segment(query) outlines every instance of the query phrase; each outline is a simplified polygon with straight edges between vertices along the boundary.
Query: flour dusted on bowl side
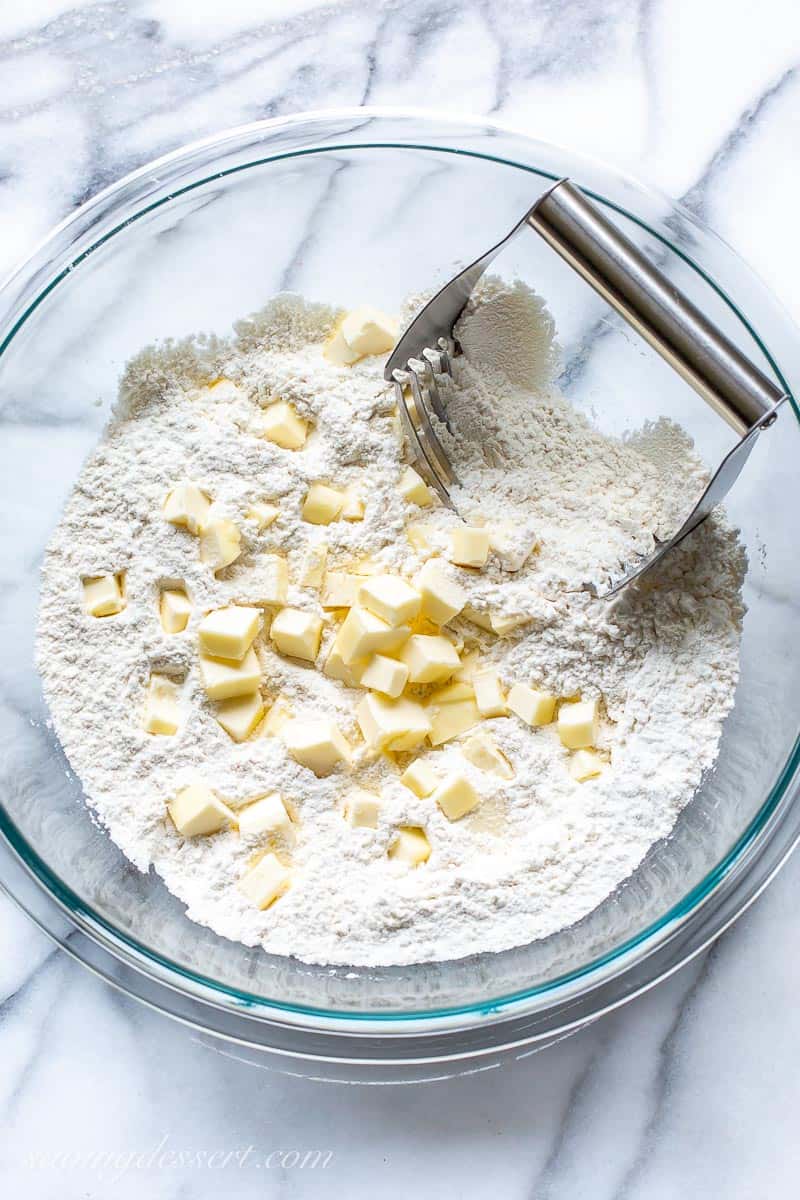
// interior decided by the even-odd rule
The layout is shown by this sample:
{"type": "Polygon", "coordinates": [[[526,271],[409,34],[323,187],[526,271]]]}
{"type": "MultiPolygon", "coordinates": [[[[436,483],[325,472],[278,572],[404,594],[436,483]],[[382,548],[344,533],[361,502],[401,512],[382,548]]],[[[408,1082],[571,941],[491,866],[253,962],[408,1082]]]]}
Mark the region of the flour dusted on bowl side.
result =
{"type": "MultiPolygon", "coordinates": [[[[717,513],[666,559],[658,578],[611,604],[593,599],[584,585],[652,546],[653,533],[672,527],[705,476],[683,432],[664,421],[623,441],[604,436],[558,394],[553,321],[528,288],[488,279],[461,318],[449,405],[454,434],[442,432],[462,484],[456,502],[473,536],[452,536],[461,523],[408,478],[399,424],[378,356],[348,365],[325,357],[326,342],[347,358],[339,313],[284,295],[238,326],[231,341],[194,339],[143,352],[127,366],[112,423],[81,472],[44,560],[37,654],[53,724],[94,812],[136,867],[154,867],[194,920],[229,938],[315,963],[381,965],[448,959],[521,945],[573,924],[607,898],[670,829],[714,760],[737,680],[745,556],[736,534],[717,513]],[[362,584],[364,613],[338,638],[362,584]],[[348,647],[366,645],[370,659],[346,661],[348,647]]],[[[386,335],[378,316],[370,316],[368,349],[386,335]]]]}

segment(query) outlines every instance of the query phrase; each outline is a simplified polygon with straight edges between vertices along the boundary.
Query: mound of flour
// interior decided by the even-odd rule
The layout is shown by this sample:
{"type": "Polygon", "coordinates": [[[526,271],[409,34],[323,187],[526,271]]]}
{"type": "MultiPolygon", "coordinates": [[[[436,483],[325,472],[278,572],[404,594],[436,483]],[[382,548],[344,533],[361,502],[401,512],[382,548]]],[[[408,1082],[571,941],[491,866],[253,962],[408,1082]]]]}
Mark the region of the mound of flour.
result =
{"type": "MultiPolygon", "coordinates": [[[[483,571],[467,580],[471,605],[529,618],[508,638],[494,638],[464,618],[453,626],[509,682],[522,679],[560,695],[603,696],[602,744],[612,763],[600,779],[577,785],[554,729],[531,730],[512,715],[485,724],[516,770],[508,783],[467,764],[456,741],[427,754],[437,767],[465,769],[483,800],[475,811],[455,824],[400,784],[398,769],[385,761],[358,768],[358,784],[381,793],[384,806],[377,830],[348,828],[339,809],[352,780],[338,772],[321,780],[289,759],[279,738],[262,735],[238,746],[220,729],[197,671],[196,626],[207,609],[257,596],[260,557],[277,551],[289,559],[290,603],[321,613],[318,591],[297,584],[310,545],[327,541],[330,568],[369,556],[387,569],[412,576],[426,559],[404,536],[408,520],[424,522],[433,551],[444,550],[455,516],[443,508],[411,511],[396,489],[404,457],[396,414],[376,359],[341,369],[325,361],[320,348],[336,314],[285,295],[239,326],[230,342],[191,340],[145,351],[127,366],[113,420],[79,477],[44,561],[37,659],[53,723],[92,809],[132,863],[159,873],[193,918],[227,937],[311,962],[375,965],[446,959],[523,944],[574,923],[606,898],[671,826],[713,761],[737,679],[744,555],[734,531],[717,514],[670,556],[657,580],[611,604],[593,599],[583,585],[652,545],[653,533],[672,524],[705,478],[682,431],[664,422],[624,442],[604,437],[556,393],[554,330],[543,304],[526,287],[488,281],[460,321],[462,349],[448,397],[455,435],[448,444],[462,483],[459,505],[465,515],[503,526],[504,543],[483,571]],[[166,799],[198,772],[233,806],[278,789],[299,818],[291,890],[265,913],[255,910],[235,886],[258,844],[231,832],[190,840],[181,839],[165,816],[166,799]],[[243,557],[217,577],[199,562],[196,540],[162,520],[160,505],[174,482],[188,478],[199,484],[243,531],[243,557]],[[365,521],[313,528],[300,519],[300,504],[310,482],[355,483],[367,502],[365,521]],[[182,725],[176,737],[149,736],[140,728],[144,693],[151,670],[181,680],[182,725]],[[260,436],[263,406],[276,391],[313,423],[314,432],[302,452],[286,453],[260,436]],[[82,611],[81,578],[125,571],[128,605],[120,616],[96,621],[82,611]],[[194,608],[186,635],[167,637],[158,620],[158,590],[170,580],[183,580],[194,608]],[[423,825],[433,849],[429,862],[415,871],[387,859],[386,850],[398,825],[423,825]],[[251,503],[264,498],[281,508],[277,522],[260,534],[244,516],[251,503]],[[522,360],[511,351],[520,343],[537,348],[522,360]]],[[[281,696],[298,715],[329,713],[354,743],[359,740],[353,712],[359,695],[315,670],[277,656],[266,643],[258,646],[267,697],[281,696]]],[[[327,625],[323,653],[335,630],[327,625]]]]}

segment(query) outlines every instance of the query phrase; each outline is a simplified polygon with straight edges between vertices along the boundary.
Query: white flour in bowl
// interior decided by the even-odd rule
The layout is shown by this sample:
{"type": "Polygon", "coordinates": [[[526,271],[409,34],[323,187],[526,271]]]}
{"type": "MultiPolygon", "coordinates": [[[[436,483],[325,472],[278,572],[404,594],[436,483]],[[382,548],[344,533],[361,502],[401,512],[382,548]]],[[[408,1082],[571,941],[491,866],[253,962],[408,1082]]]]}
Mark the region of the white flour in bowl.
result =
{"type": "MultiPolygon", "coordinates": [[[[289,603],[321,614],[319,590],[298,585],[310,544],[327,542],[329,569],[367,557],[411,579],[429,555],[410,545],[404,527],[422,522],[433,553],[443,553],[456,518],[443,507],[413,509],[396,490],[405,463],[396,415],[376,358],[342,369],[324,360],[321,347],[336,314],[285,296],[239,326],[231,343],[192,341],[145,351],[128,366],[111,426],[84,467],[48,550],[43,570],[37,658],[56,731],[95,813],[127,856],[141,869],[155,868],[195,920],[230,938],[316,963],[376,965],[447,959],[524,944],[570,925],[592,910],[636,868],[652,843],[667,834],[716,756],[722,722],[732,704],[737,675],[745,556],[735,533],[718,513],[668,558],[658,582],[611,604],[593,599],[582,585],[652,544],[652,532],[670,528],[704,477],[685,436],[666,422],[623,442],[602,436],[554,390],[553,323],[529,289],[489,281],[463,317],[450,406],[456,436],[448,442],[464,488],[458,501],[465,516],[500,526],[499,547],[480,574],[457,570],[475,610],[527,616],[529,622],[507,637],[495,637],[461,616],[451,626],[511,683],[519,680],[562,696],[603,697],[600,748],[611,761],[599,778],[576,783],[554,726],[533,730],[513,715],[483,722],[516,771],[510,782],[472,766],[462,755],[463,736],[423,755],[440,772],[465,771],[482,800],[475,810],[456,822],[400,783],[400,765],[383,758],[320,778],[288,756],[281,738],[260,733],[238,745],[220,727],[202,688],[197,665],[197,624],[208,609],[258,597],[258,573],[265,553],[285,555],[290,575],[289,603]],[[262,912],[236,886],[260,842],[232,830],[185,840],[166,817],[166,801],[198,772],[234,808],[262,793],[279,790],[298,820],[290,890],[262,912]],[[242,530],[244,554],[216,577],[199,559],[197,539],[163,520],[166,492],[184,478],[194,480],[242,530]],[[355,484],[367,503],[364,522],[311,526],[299,514],[309,483],[355,484]],[[140,725],[150,671],[169,674],[180,683],[181,726],[173,737],[151,736],[140,725]],[[260,436],[265,404],[278,392],[315,430],[303,450],[285,451],[260,436]],[[125,572],[127,606],[120,615],[96,620],[83,611],[81,580],[91,575],[125,572]],[[184,584],[194,607],[186,633],[167,637],[158,618],[159,588],[176,579],[184,584]],[[421,826],[433,848],[428,862],[415,869],[387,858],[387,850],[399,826],[421,826]],[[349,828],[340,808],[354,781],[382,797],[378,828],[349,828]],[[245,515],[253,501],[268,499],[281,510],[277,522],[260,532],[245,515]],[[507,352],[519,340],[538,349],[521,360],[507,352]]],[[[272,650],[268,638],[258,643],[266,700],[279,697],[299,716],[329,715],[358,746],[355,707],[362,694],[272,650]]],[[[328,618],[320,664],[335,633],[328,618]]]]}

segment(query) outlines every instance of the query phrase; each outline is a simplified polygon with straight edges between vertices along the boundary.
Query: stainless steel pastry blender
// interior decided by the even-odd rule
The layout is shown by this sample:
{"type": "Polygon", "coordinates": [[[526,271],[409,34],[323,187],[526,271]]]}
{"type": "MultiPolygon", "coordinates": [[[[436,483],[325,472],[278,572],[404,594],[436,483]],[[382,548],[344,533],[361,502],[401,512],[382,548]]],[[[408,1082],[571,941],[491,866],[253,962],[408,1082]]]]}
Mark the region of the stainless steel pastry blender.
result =
{"type": "Polygon", "coordinates": [[[612,578],[604,591],[587,584],[599,597],[610,597],[650,569],[704,520],[715,506],[720,503],[738,477],[760,432],[775,421],[779,407],[787,397],[751,362],[695,306],[575,185],[565,178],[548,189],[506,237],[449,282],[421,309],[399,340],[385,367],[385,379],[394,382],[400,411],[416,468],[452,509],[451,488],[458,481],[431,417],[450,427],[443,394],[436,377],[451,373],[451,356],[459,351],[452,331],[477,282],[497,255],[526,227],[535,231],[579,274],[708,402],[741,438],[723,460],[696,505],[672,537],[658,541],[650,555],[622,565],[619,577],[612,578]]]}

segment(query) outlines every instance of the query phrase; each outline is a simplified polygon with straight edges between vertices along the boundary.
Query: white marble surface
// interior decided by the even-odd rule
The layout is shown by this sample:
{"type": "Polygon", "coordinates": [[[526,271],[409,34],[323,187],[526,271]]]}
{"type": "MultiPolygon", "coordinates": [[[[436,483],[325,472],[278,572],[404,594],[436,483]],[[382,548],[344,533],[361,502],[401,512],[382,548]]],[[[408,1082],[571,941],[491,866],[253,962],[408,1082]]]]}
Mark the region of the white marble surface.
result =
{"type": "MultiPolygon", "coordinates": [[[[281,1077],[210,1051],[178,1026],[124,999],[58,952],[5,900],[0,901],[0,1166],[8,1195],[82,1197],[335,1196],[463,1194],[562,1200],[637,1200],[709,1195],[795,1197],[800,1169],[800,1033],[794,888],[800,884],[800,860],[794,859],[752,911],[705,956],[654,992],[553,1049],[486,1074],[411,1089],[358,1089],[281,1077]],[[264,1156],[277,1148],[332,1151],[324,1169],[147,1166],[156,1148],[235,1151],[253,1144],[264,1156]],[[92,1165],[91,1155],[111,1150],[143,1154],[142,1164],[113,1170],[92,1165]],[[60,1150],[75,1156],[57,1168],[46,1164],[60,1150]]],[[[312,0],[130,0],[127,4],[28,0],[0,8],[0,274],[80,200],[155,155],[228,124],[312,108],[363,103],[417,105],[496,116],[531,134],[611,160],[683,197],[745,255],[800,320],[795,226],[800,197],[800,13],[794,0],[558,0],[379,0],[323,6],[312,0]]]]}

